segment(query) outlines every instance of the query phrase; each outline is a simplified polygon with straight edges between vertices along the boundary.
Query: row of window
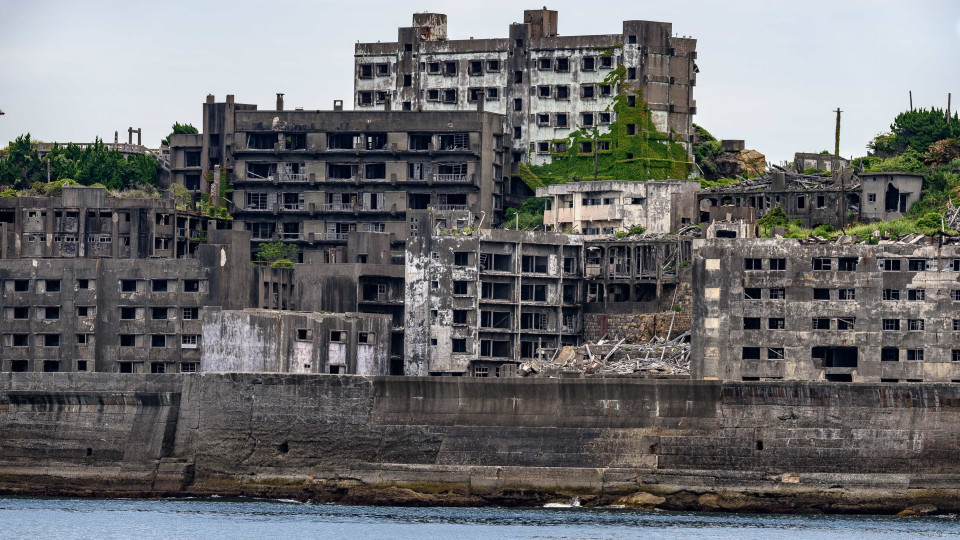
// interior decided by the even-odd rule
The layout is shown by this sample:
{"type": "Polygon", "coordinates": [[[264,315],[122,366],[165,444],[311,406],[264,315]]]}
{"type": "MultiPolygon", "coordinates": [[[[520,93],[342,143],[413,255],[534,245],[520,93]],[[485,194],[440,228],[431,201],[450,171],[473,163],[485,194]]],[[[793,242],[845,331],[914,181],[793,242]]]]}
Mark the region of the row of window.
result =
{"type": "MultiPolygon", "coordinates": [[[[10,366],[11,372],[26,372],[29,368],[29,362],[26,360],[12,360],[10,366]]],[[[44,360],[42,365],[44,372],[57,372],[61,371],[61,362],[57,360],[44,360]]],[[[179,366],[179,373],[195,373],[199,371],[199,363],[195,362],[182,362],[179,366]]],[[[167,370],[167,364],[162,362],[152,362],[150,365],[151,373],[165,373],[167,370]]],[[[119,362],[119,373],[133,373],[133,362],[119,362]]],[[[88,370],[88,361],[84,360],[77,360],[77,371],[84,372],[88,370]]]]}
{"type": "MultiPolygon", "coordinates": [[[[145,292],[146,282],[150,281],[150,292],[175,292],[177,283],[182,282],[182,292],[200,292],[200,284],[202,280],[196,279],[173,280],[165,279],[144,280],[140,279],[122,279],[119,283],[121,292],[145,292]]],[[[60,279],[42,279],[36,280],[36,293],[58,293],[62,291],[62,284],[60,279]]],[[[14,279],[4,281],[4,291],[17,293],[30,292],[32,279],[14,279]]],[[[95,289],[96,279],[77,279],[75,283],[75,291],[95,289]]]]}
{"type": "MultiPolygon", "coordinates": [[[[836,319],[824,317],[813,317],[812,322],[812,330],[830,330],[833,326],[832,321],[836,320],[836,330],[854,330],[856,317],[837,317],[836,319]]],[[[743,330],[758,330],[762,328],[761,317],[743,317],[743,330]]],[[[925,331],[925,319],[907,319],[905,327],[907,331],[916,332],[925,331]]],[[[901,319],[882,319],[881,328],[885,331],[901,331],[901,319]]],[[[774,330],[786,330],[785,318],[779,317],[767,318],[767,329],[774,330]]],[[[953,319],[952,326],[952,331],[960,331],[960,319],[953,319]]]]}
{"type": "MultiPolygon", "coordinates": [[[[760,360],[762,350],[766,359],[771,360],[777,360],[784,359],[784,348],[743,347],[741,357],[744,360],[760,360]]],[[[895,347],[883,347],[881,350],[881,361],[888,362],[896,362],[901,360],[900,349],[895,347]]],[[[924,361],[924,349],[920,348],[905,349],[905,357],[907,361],[924,361]]],[[[960,362],[960,349],[951,349],[951,360],[954,362],[960,362]]],[[[812,358],[813,360],[822,359],[822,356],[816,356],[816,350],[812,358]]]]}
{"type": "MultiPolygon", "coordinates": [[[[858,261],[857,257],[842,257],[838,258],[826,257],[814,257],[812,261],[813,270],[824,270],[853,271],[857,269],[858,261]]],[[[785,259],[781,258],[764,259],[760,258],[744,258],[744,269],[749,271],[772,270],[785,270],[785,259]],[[769,261],[765,267],[764,260],[769,261]]],[[[907,261],[907,270],[912,272],[923,271],[936,271],[938,267],[938,259],[910,258],[907,261]]],[[[882,271],[901,271],[903,267],[901,259],[891,258],[881,258],[877,260],[878,268],[882,271]]],[[[947,268],[952,271],[960,272],[960,258],[949,259],[947,268]]]]}
{"type": "MultiPolygon", "coordinates": [[[[852,288],[845,288],[835,289],[837,294],[833,294],[833,289],[825,288],[812,288],[813,300],[828,301],[834,299],[842,301],[851,301],[856,300],[856,291],[852,288]]],[[[926,301],[926,289],[908,289],[904,291],[897,289],[882,289],[882,301],[897,301],[901,300],[916,301],[926,301]]],[[[764,300],[763,289],[754,287],[744,287],[744,300],[764,300]]],[[[767,290],[766,299],[775,300],[785,300],[785,288],[771,288],[767,290]]],[[[954,289],[950,291],[951,301],[960,301],[960,289],[954,289]]]]}
{"type": "MultiPolygon", "coordinates": [[[[62,334],[47,333],[43,334],[10,333],[3,335],[4,347],[30,347],[32,335],[34,345],[46,347],[61,347],[62,334]]],[[[176,342],[176,336],[167,334],[151,334],[150,339],[150,348],[167,348],[176,342]]],[[[180,349],[196,349],[200,342],[200,336],[196,334],[181,334],[180,339],[180,349]]],[[[143,341],[143,335],[133,334],[120,334],[120,347],[138,347],[138,341],[143,341]]],[[[94,334],[86,333],[77,333],[75,343],[79,346],[93,345],[94,334]]]]}

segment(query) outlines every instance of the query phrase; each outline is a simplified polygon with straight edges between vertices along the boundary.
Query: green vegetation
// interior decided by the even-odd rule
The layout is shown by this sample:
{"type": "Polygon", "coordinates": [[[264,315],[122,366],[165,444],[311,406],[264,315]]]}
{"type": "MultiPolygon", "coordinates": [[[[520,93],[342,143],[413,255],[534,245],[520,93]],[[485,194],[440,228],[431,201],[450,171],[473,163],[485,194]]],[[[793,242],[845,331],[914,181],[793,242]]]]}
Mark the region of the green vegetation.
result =
{"type": "Polygon", "coordinates": [[[721,142],[715,138],[704,128],[696,124],[692,124],[697,136],[697,141],[693,146],[693,152],[696,163],[700,168],[703,174],[703,178],[702,183],[708,179],[715,179],[719,177],[720,173],[714,159],[724,152],[721,142]]]}
{"type": "Polygon", "coordinates": [[[722,178],[714,180],[708,180],[705,178],[701,178],[701,189],[709,189],[724,186],[741,182],[745,179],[742,178],[722,178]]]}
{"type": "Polygon", "coordinates": [[[520,230],[531,230],[543,227],[543,221],[545,208],[548,198],[532,198],[525,201],[519,210],[514,208],[507,208],[505,212],[503,225],[505,229],[520,230]]]}
{"type": "Polygon", "coordinates": [[[198,129],[191,124],[181,124],[176,121],[172,127],[172,132],[160,142],[164,146],[169,146],[170,142],[170,137],[175,134],[199,134],[198,129]]]}
{"type": "Polygon", "coordinates": [[[260,243],[257,248],[256,259],[259,264],[267,264],[274,268],[293,268],[294,266],[292,259],[296,257],[298,252],[297,246],[281,242],[272,242],[268,243],[260,243]]]}
{"type": "Polygon", "coordinates": [[[612,110],[617,118],[609,126],[609,133],[600,133],[600,128],[584,128],[576,130],[565,139],[558,139],[551,142],[552,159],[550,164],[529,167],[530,175],[521,174],[523,180],[529,185],[540,183],[545,185],[575,181],[593,180],[594,176],[594,144],[607,145],[604,150],[597,149],[597,180],[661,180],[673,178],[687,178],[692,167],[683,144],[672,141],[670,135],[659,132],[653,122],[651,112],[642,96],[640,84],[625,79],[626,68],[620,64],[601,82],[635,93],[635,98],[621,91],[614,98],[614,102],[607,110],[612,110]],[[589,145],[589,151],[580,152],[589,145]]]}
{"type": "Polygon", "coordinates": [[[868,148],[878,156],[883,157],[890,157],[902,153],[909,148],[921,156],[932,144],[945,139],[955,139],[960,138],[960,120],[956,113],[948,119],[943,109],[932,108],[928,110],[923,108],[912,111],[907,111],[899,114],[890,127],[890,133],[880,134],[868,144],[868,148]]]}
{"type": "Polygon", "coordinates": [[[94,144],[82,149],[72,144],[65,146],[54,145],[51,151],[41,159],[38,153],[32,146],[30,135],[26,134],[19,137],[0,153],[0,186],[7,186],[16,189],[26,189],[37,182],[46,182],[48,164],[51,182],[70,179],[81,185],[90,186],[98,183],[111,190],[124,190],[136,185],[155,186],[161,166],[154,157],[143,155],[136,155],[126,158],[117,151],[108,149],[98,137],[94,144]]]}
{"type": "MultiPolygon", "coordinates": [[[[221,172],[219,190],[219,196],[215,206],[209,193],[201,193],[200,200],[196,204],[197,210],[203,214],[216,218],[225,219],[232,219],[227,206],[227,201],[229,201],[233,190],[229,180],[229,174],[221,172]]],[[[204,177],[207,182],[212,186],[214,179],[214,171],[208,171],[204,177]]]]}

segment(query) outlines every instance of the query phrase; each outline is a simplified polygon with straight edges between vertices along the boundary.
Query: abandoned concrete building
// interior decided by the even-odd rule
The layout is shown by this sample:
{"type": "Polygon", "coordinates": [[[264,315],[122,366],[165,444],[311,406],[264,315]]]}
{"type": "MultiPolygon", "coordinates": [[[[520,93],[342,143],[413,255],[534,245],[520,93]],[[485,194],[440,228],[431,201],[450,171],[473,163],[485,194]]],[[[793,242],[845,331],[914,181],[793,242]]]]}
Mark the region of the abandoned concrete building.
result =
{"type": "Polygon", "coordinates": [[[811,170],[830,172],[838,171],[844,168],[850,168],[850,161],[840,156],[827,153],[811,153],[797,152],[794,157],[793,166],[793,172],[800,173],[811,170]]]}
{"type": "Polygon", "coordinates": [[[458,375],[501,377],[515,376],[519,362],[551,355],[559,346],[580,344],[582,329],[581,293],[583,278],[583,236],[496,229],[460,236],[447,231],[409,238],[406,264],[405,365],[406,375],[458,375]]]}
{"type": "Polygon", "coordinates": [[[173,198],[130,198],[109,196],[106,189],[100,187],[64,186],[60,196],[25,196],[0,199],[0,259],[29,258],[181,258],[194,257],[201,240],[206,238],[210,224],[216,225],[216,221],[196,213],[178,210],[173,198]]]}
{"type": "Polygon", "coordinates": [[[250,234],[242,231],[210,230],[210,244],[200,244],[191,258],[24,258],[0,260],[2,291],[0,295],[3,323],[0,369],[4,371],[87,371],[133,373],[194,372],[199,370],[201,337],[200,317],[205,310],[213,306],[234,309],[246,307],[249,300],[250,266],[248,244],[250,234]]]}
{"type": "Polygon", "coordinates": [[[885,242],[880,244],[803,242],[790,239],[702,239],[693,265],[693,332],[692,377],[731,380],[763,380],[780,379],[870,382],[960,382],[960,243],[947,237],[941,246],[935,238],[916,237],[917,243],[885,242]]]}
{"type": "MultiPolygon", "coordinates": [[[[399,28],[397,41],[355,44],[355,108],[362,110],[388,109],[453,111],[481,109],[503,115],[505,135],[510,139],[512,175],[518,175],[517,163],[542,164],[550,161],[551,153],[530,150],[549,146],[552,140],[567,138],[574,129],[599,127],[602,133],[613,120],[612,104],[618,92],[645,99],[657,130],[684,144],[692,157],[692,119],[697,110],[692,90],[696,82],[696,39],[675,36],[670,23],[646,21],[624,21],[620,34],[585,36],[559,36],[557,10],[524,10],[523,22],[511,24],[506,38],[448,40],[446,15],[434,13],[415,13],[412,26],[399,28]]],[[[511,193],[526,186],[509,186],[511,193]]]]}
{"type": "Polygon", "coordinates": [[[352,313],[328,314],[255,309],[237,310],[224,310],[214,308],[205,310],[201,316],[202,337],[201,370],[205,372],[260,372],[386,375],[391,321],[390,316],[352,313]]]}
{"type": "Polygon", "coordinates": [[[544,218],[545,231],[564,232],[577,232],[586,235],[610,235],[639,226],[650,232],[667,233],[678,231],[682,227],[696,222],[695,207],[696,195],[700,188],[699,181],[673,180],[658,182],[617,181],[577,182],[551,185],[537,189],[536,196],[548,198],[544,218]]]}
{"type": "Polygon", "coordinates": [[[350,231],[392,233],[401,252],[407,235],[407,212],[415,210],[466,210],[489,226],[498,223],[502,210],[502,126],[499,116],[475,112],[265,111],[239,110],[235,112],[232,150],[234,158],[233,181],[234,226],[251,231],[253,242],[285,241],[299,246],[299,261],[328,260],[328,249],[345,244],[350,231]]]}
{"type": "Polygon", "coordinates": [[[779,172],[755,179],[701,191],[697,196],[701,222],[708,222],[712,207],[732,205],[755,208],[760,216],[779,205],[791,221],[800,220],[807,228],[827,224],[837,228],[856,221],[865,222],[896,219],[904,216],[913,204],[919,200],[923,175],[907,173],[880,173],[853,175],[851,170],[845,168],[828,177],[779,172]]]}
{"type": "Polygon", "coordinates": [[[584,252],[584,309],[590,313],[646,313],[662,311],[672,308],[675,291],[679,284],[690,279],[689,268],[693,257],[692,242],[698,235],[678,234],[617,238],[593,239],[585,241],[584,252]]]}

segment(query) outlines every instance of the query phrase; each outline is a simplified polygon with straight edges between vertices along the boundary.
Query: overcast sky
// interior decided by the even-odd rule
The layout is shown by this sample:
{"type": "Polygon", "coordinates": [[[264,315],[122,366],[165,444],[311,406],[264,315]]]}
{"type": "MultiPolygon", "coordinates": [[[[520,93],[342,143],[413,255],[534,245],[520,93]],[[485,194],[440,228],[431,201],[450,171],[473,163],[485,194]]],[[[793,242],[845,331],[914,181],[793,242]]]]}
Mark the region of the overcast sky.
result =
{"type": "MultiPolygon", "coordinates": [[[[522,10],[542,7],[510,0],[393,2],[246,1],[216,2],[180,1],[141,2],[0,0],[0,111],[0,146],[29,131],[35,139],[86,142],[98,136],[111,142],[116,129],[125,141],[127,126],[142,127],[146,145],[157,146],[175,120],[201,126],[201,105],[207,94],[235,94],[238,102],[258,104],[261,109],[274,109],[276,92],[285,92],[287,108],[330,109],[335,98],[351,104],[354,42],[396,41],[397,27],[410,25],[413,10],[447,13],[450,39],[506,37],[509,23],[522,21],[522,10]]],[[[719,138],[742,139],[773,161],[791,160],[794,151],[833,150],[835,108],[843,109],[841,154],[864,155],[866,142],[887,128],[896,114],[908,108],[908,90],[912,90],[915,107],[946,107],[947,92],[954,93],[954,110],[960,108],[960,0],[790,0],[606,0],[602,2],[578,1],[548,2],[547,8],[559,10],[560,35],[622,33],[622,20],[670,21],[676,34],[697,38],[699,74],[694,94],[699,109],[694,120],[719,138]]]]}

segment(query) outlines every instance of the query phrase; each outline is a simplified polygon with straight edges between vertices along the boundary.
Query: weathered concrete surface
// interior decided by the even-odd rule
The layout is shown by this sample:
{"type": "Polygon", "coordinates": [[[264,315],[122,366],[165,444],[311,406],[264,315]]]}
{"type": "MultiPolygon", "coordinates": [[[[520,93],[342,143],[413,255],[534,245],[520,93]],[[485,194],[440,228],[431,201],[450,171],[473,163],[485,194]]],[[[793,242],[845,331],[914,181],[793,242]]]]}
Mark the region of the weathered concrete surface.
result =
{"type": "Polygon", "coordinates": [[[669,509],[897,513],[912,507],[943,512],[960,512],[960,448],[957,444],[960,386],[947,384],[723,383],[714,381],[425,378],[258,374],[148,375],[5,373],[0,380],[0,493],[112,496],[235,495],[300,498],[304,500],[422,505],[540,504],[577,495],[586,504],[608,504],[617,501],[669,509]]]}

